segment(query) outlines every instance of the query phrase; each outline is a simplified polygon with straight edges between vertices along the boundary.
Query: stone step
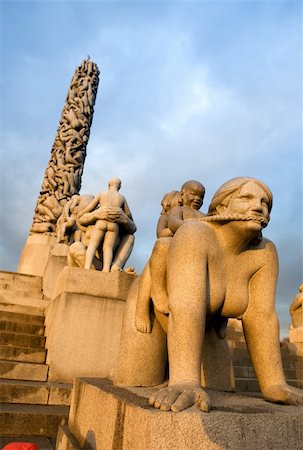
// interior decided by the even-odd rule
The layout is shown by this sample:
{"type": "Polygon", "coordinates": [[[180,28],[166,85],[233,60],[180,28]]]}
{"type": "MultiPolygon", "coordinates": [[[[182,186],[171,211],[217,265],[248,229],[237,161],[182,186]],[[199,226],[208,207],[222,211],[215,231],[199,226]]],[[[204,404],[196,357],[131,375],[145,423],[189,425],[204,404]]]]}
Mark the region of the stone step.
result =
{"type": "Polygon", "coordinates": [[[37,381],[47,381],[48,365],[42,364],[12,361],[0,361],[0,378],[3,379],[24,380],[37,381]]]}
{"type": "MultiPolygon", "coordinates": [[[[281,354],[282,356],[282,360],[284,369],[292,369],[303,370],[303,360],[301,356],[290,354],[282,350],[281,354]]],[[[239,348],[230,348],[231,355],[234,365],[241,366],[251,366],[252,364],[247,350],[243,348],[239,348]]]]}
{"type": "MultiPolygon", "coordinates": [[[[235,377],[235,379],[236,391],[241,392],[259,392],[260,390],[259,385],[256,379],[254,378],[245,378],[235,377]]],[[[303,380],[291,379],[287,379],[287,383],[292,386],[302,389],[303,387],[303,380]]]]}
{"type": "Polygon", "coordinates": [[[32,306],[29,306],[25,304],[19,304],[8,302],[3,302],[0,298],[0,314],[2,314],[2,312],[11,312],[15,313],[26,314],[36,316],[42,316],[44,319],[44,314],[45,308],[36,307],[32,306]]]}
{"type": "Polygon", "coordinates": [[[12,436],[16,435],[31,436],[35,435],[37,436],[56,437],[59,426],[67,423],[69,407],[64,405],[57,406],[53,405],[28,405],[6,404],[2,404],[0,410],[0,435],[5,436],[12,436]]]}
{"type": "Polygon", "coordinates": [[[0,402],[9,403],[23,404],[66,405],[70,405],[71,397],[72,385],[68,384],[47,382],[27,381],[5,380],[0,380],[0,402]]]}
{"type": "Polygon", "coordinates": [[[6,360],[23,362],[36,363],[45,363],[46,357],[46,350],[44,349],[23,347],[7,345],[0,345],[0,360],[6,360]]]}
{"type": "Polygon", "coordinates": [[[287,379],[287,383],[292,386],[302,389],[303,389],[303,379],[287,379]]]}
{"type": "Polygon", "coordinates": [[[12,288],[14,289],[4,288],[0,288],[0,295],[5,295],[11,298],[19,297],[24,298],[29,298],[33,299],[42,300],[43,298],[42,292],[40,291],[36,292],[34,289],[33,291],[29,289],[25,290],[26,289],[20,289],[12,288]]]}
{"type": "Polygon", "coordinates": [[[22,323],[31,324],[44,325],[44,315],[40,315],[36,316],[29,314],[25,314],[7,311],[1,311],[1,320],[22,323]]]}
{"type": "Polygon", "coordinates": [[[259,384],[255,378],[245,378],[235,377],[235,380],[236,392],[260,392],[259,384]]]}
{"type": "Polygon", "coordinates": [[[13,291],[17,291],[15,292],[22,291],[31,292],[37,294],[42,294],[42,290],[41,286],[32,286],[25,282],[0,280],[0,290],[13,291]]]}
{"type": "Polygon", "coordinates": [[[11,282],[13,281],[26,283],[31,286],[41,287],[42,285],[42,277],[33,275],[23,274],[17,272],[1,271],[0,272],[0,280],[6,280],[7,282],[11,282]]]}
{"type": "Polygon", "coordinates": [[[54,438],[41,437],[37,436],[0,436],[0,448],[2,448],[6,445],[10,443],[17,442],[21,442],[32,443],[36,444],[39,449],[40,450],[55,450],[56,446],[56,443],[54,438]]]}
{"type": "Polygon", "coordinates": [[[0,332],[6,332],[17,333],[33,335],[42,336],[44,335],[44,325],[35,324],[23,322],[19,322],[3,320],[0,320],[0,332]]]}
{"type": "MultiPolygon", "coordinates": [[[[235,377],[242,378],[255,378],[256,376],[254,370],[252,366],[238,366],[234,365],[234,369],[235,377]]],[[[284,369],[284,373],[287,380],[302,380],[303,378],[303,370],[288,369],[284,369]]]]}
{"type": "MultiPolygon", "coordinates": [[[[28,308],[32,308],[41,309],[43,312],[47,306],[50,302],[50,300],[44,300],[36,298],[30,297],[20,297],[16,295],[8,295],[7,293],[3,293],[1,290],[0,295],[0,304],[3,305],[11,305],[16,306],[14,305],[27,306],[28,308]]],[[[21,312],[26,314],[26,309],[21,312]]],[[[38,312],[37,316],[41,315],[38,312]]],[[[11,309],[7,309],[8,312],[11,309]]],[[[28,313],[31,314],[31,312],[28,313]]]]}
{"type": "Polygon", "coordinates": [[[43,336],[39,336],[32,334],[24,334],[11,332],[1,331],[0,334],[0,341],[2,345],[13,345],[22,347],[39,348],[45,348],[45,342],[46,338],[43,336]]]}

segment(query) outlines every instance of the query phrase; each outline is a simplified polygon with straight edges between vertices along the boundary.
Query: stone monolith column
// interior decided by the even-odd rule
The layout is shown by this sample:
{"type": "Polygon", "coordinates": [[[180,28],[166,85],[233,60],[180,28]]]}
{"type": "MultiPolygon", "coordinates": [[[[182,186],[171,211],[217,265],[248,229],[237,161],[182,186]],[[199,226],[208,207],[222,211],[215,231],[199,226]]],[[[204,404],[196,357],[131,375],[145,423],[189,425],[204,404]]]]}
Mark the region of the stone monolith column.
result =
{"type": "Polygon", "coordinates": [[[99,80],[99,71],[97,66],[88,56],[76,70],[71,82],[57,132],[51,152],[51,156],[45,172],[39,197],[37,201],[30,233],[22,252],[19,263],[18,272],[35,275],[43,275],[50,251],[55,241],[57,221],[62,212],[64,204],[69,200],[72,195],[79,193],[86,154],[86,147],[88,142],[99,80]]]}

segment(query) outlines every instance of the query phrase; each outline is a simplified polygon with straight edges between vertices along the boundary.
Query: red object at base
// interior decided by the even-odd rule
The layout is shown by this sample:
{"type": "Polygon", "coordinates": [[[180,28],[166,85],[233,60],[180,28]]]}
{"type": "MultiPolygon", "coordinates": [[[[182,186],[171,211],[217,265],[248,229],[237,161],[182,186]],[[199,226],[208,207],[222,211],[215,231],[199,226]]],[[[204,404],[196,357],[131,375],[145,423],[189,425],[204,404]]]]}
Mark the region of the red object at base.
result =
{"type": "Polygon", "coordinates": [[[28,442],[11,442],[3,447],[2,450],[39,450],[39,448],[36,444],[28,442]]]}

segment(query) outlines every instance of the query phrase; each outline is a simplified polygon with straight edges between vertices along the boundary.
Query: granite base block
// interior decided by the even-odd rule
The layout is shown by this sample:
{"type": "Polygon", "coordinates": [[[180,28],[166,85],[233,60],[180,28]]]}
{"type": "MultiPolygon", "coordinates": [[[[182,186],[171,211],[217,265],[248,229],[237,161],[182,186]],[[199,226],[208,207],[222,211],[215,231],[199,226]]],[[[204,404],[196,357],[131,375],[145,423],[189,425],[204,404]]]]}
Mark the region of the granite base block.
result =
{"type": "MultiPolygon", "coordinates": [[[[234,450],[267,449],[283,450],[287,449],[298,450],[303,448],[303,408],[271,404],[263,400],[258,394],[246,396],[207,389],[212,399],[213,407],[210,413],[202,413],[194,406],[180,413],[164,412],[149,407],[147,399],[154,388],[126,388],[114,386],[107,379],[77,379],[74,391],[68,424],[69,431],[76,439],[80,447],[101,450],[117,449],[132,450],[136,449],[145,450],[176,449],[183,450],[209,450],[230,449],[234,450]]],[[[67,450],[62,439],[62,445],[57,446],[57,450],[67,450]]]]}

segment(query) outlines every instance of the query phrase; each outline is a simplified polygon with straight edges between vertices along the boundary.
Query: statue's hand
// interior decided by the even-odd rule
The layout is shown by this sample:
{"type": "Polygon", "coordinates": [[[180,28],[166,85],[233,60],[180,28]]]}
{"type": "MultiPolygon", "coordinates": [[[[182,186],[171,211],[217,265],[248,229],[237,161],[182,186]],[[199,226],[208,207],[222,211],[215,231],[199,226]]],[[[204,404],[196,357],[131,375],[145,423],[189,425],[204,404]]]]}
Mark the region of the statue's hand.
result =
{"type": "Polygon", "coordinates": [[[198,406],[201,411],[208,412],[211,408],[211,401],[207,393],[200,386],[193,383],[181,383],[179,384],[173,384],[154,392],[149,399],[149,405],[154,407],[163,411],[169,411],[178,412],[188,408],[195,404],[198,406]]]}
{"type": "Polygon", "coordinates": [[[271,386],[264,391],[263,395],[266,400],[270,402],[291,405],[303,405],[303,390],[290,386],[286,384],[281,385],[277,385],[271,386]]]}
{"type": "Polygon", "coordinates": [[[112,207],[107,209],[107,220],[113,222],[117,223],[124,224],[127,222],[127,217],[126,215],[121,208],[112,207]]]}

